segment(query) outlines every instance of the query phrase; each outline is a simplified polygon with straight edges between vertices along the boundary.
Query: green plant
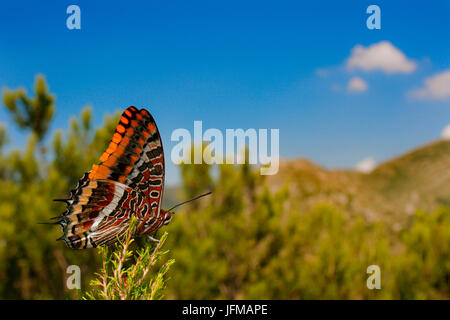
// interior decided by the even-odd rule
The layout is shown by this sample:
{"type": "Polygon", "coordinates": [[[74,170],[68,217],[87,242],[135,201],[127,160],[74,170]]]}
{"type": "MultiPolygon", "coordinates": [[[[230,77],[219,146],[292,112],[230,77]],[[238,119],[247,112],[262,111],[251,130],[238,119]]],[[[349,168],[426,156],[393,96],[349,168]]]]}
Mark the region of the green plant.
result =
{"type": "Polygon", "coordinates": [[[118,239],[115,245],[111,247],[100,247],[98,251],[102,258],[102,267],[100,273],[96,273],[97,279],[92,280],[90,284],[95,288],[86,293],[84,299],[94,300],[95,299],[118,300],[151,300],[163,298],[163,290],[168,279],[165,276],[170,267],[176,260],[170,259],[158,269],[156,268],[161,259],[168,251],[161,252],[160,250],[167,238],[167,232],[162,236],[159,243],[152,246],[146,246],[133,251],[131,246],[134,241],[133,235],[136,227],[136,220],[134,217],[130,223],[130,227],[123,240],[118,239]]]}

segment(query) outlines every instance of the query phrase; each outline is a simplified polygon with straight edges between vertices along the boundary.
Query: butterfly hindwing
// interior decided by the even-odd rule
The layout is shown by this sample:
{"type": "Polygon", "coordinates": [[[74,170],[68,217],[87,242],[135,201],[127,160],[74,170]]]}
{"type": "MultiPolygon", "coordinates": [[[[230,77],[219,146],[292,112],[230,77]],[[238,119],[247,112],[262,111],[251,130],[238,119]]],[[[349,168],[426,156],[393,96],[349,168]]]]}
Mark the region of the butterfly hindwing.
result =
{"type": "Polygon", "coordinates": [[[63,229],[63,239],[68,246],[74,249],[81,249],[93,247],[115,241],[116,236],[120,235],[122,228],[127,229],[132,215],[138,217],[139,206],[144,202],[144,195],[136,193],[129,187],[117,182],[109,180],[92,180],[80,188],[76,196],[69,205],[60,222],[63,229]]]}

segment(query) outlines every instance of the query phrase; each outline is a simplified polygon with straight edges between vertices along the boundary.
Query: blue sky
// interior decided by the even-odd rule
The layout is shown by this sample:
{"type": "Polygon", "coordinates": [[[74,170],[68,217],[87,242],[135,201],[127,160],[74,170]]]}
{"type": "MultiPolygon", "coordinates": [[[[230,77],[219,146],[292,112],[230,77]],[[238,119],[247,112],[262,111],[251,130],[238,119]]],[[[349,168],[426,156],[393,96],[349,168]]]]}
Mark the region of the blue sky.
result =
{"type": "MultiPolygon", "coordinates": [[[[296,1],[124,1],[119,3],[91,1],[3,1],[0,5],[0,87],[26,87],[30,92],[36,73],[44,74],[52,92],[57,96],[55,120],[51,129],[66,128],[70,117],[77,114],[87,104],[93,105],[96,125],[101,125],[104,115],[131,105],[147,108],[154,116],[161,131],[167,157],[174,144],[170,140],[171,132],[179,127],[193,131],[193,120],[203,120],[203,128],[280,128],[280,155],[287,158],[306,157],[327,168],[350,168],[363,159],[369,157],[381,162],[439,137],[443,128],[450,123],[450,101],[446,95],[436,98],[432,92],[420,97],[413,93],[423,89],[425,80],[450,70],[450,1],[437,1],[423,6],[419,2],[394,1],[334,1],[311,3],[296,1]],[[365,49],[385,41],[402,54],[406,62],[414,64],[414,70],[407,72],[392,72],[382,67],[348,69],[347,63],[355,46],[360,45],[365,49]],[[81,30],[68,30],[66,26],[66,9],[71,3],[81,7],[81,30]],[[376,3],[381,9],[381,30],[369,30],[366,26],[366,7],[376,3]],[[359,92],[348,90],[348,82],[355,77],[362,80],[368,88],[359,92]]],[[[23,146],[26,136],[8,124],[13,146],[23,146]]],[[[167,176],[168,184],[179,180],[177,170],[169,162],[167,176]]],[[[0,122],[9,122],[10,118],[2,106],[0,110],[0,122]]]]}

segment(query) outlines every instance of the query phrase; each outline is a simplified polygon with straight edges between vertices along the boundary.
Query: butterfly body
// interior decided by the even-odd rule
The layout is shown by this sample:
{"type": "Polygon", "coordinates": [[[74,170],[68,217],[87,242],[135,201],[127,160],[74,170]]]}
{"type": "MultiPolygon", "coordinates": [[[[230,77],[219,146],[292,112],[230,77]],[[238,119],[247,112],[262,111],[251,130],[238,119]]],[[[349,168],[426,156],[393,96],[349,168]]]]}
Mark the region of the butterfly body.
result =
{"type": "Polygon", "coordinates": [[[82,249],[111,244],[124,237],[133,216],[137,219],[135,237],[155,232],[164,225],[170,223],[173,213],[161,209],[161,203],[164,186],[164,158],[162,142],[156,123],[150,113],[144,109],[139,110],[132,106],[124,111],[107,149],[100,158],[100,163],[93,165],[91,171],[85,173],[71,193],[70,198],[65,200],[67,208],[58,221],[62,228],[63,236],[59,239],[64,241],[67,246],[73,249],[82,249]]]}

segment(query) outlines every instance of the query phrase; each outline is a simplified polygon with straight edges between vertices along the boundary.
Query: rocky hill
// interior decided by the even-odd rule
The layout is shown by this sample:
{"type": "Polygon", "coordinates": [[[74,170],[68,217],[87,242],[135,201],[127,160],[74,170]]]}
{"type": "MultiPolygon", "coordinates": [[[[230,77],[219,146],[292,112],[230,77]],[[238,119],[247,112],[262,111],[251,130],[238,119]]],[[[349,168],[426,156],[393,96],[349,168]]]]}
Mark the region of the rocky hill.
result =
{"type": "Polygon", "coordinates": [[[390,222],[393,228],[398,229],[408,222],[411,215],[418,209],[427,210],[433,210],[442,204],[450,204],[450,141],[440,140],[431,143],[411,151],[405,154],[380,164],[371,172],[367,174],[351,170],[328,170],[320,167],[304,159],[281,161],[278,175],[268,177],[268,181],[271,188],[276,190],[283,186],[288,186],[293,204],[303,209],[307,209],[319,203],[329,203],[339,207],[350,214],[362,215],[369,220],[382,220],[390,222]]]}

